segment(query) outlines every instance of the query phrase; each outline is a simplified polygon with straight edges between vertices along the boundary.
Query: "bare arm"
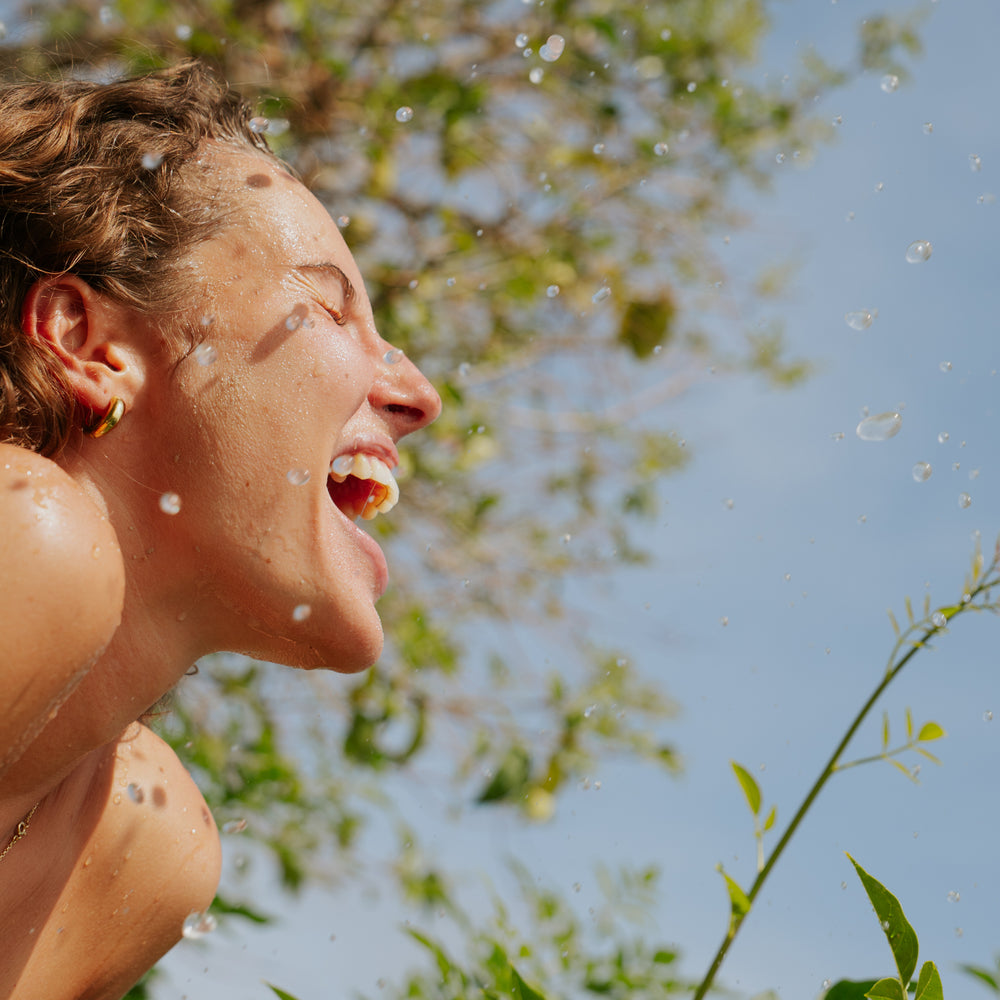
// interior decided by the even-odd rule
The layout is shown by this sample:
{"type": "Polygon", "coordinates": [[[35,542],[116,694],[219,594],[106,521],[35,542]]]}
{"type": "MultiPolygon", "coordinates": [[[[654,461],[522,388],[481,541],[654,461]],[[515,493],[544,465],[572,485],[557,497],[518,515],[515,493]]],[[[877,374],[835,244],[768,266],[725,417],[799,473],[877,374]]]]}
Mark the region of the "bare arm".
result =
{"type": "Polygon", "coordinates": [[[0,445],[0,777],[23,754],[96,660],[119,624],[124,594],[124,568],[114,531],[92,502],[53,461],[10,445],[0,445]]]}

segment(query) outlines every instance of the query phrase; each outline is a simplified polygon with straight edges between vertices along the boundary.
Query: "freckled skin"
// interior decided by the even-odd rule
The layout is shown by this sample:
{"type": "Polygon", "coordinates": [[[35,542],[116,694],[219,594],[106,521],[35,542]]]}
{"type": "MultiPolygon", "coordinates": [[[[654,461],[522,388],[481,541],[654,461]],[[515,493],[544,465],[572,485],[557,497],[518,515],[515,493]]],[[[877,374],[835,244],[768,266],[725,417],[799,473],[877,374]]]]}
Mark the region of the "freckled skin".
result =
{"type": "Polygon", "coordinates": [[[19,568],[0,575],[0,848],[37,801],[29,832],[0,863],[0,1000],[115,1000],[180,937],[184,916],[209,904],[216,887],[220,865],[217,831],[198,791],[170,749],[136,720],[204,654],[225,648],[291,666],[354,672],[372,664],[381,650],[382,631],[375,605],[387,582],[385,560],[376,542],[336,508],[326,490],[327,469],[336,456],[361,452],[395,465],[395,441],[436,417],[441,401],[410,361],[387,365],[360,274],[334,222],[310,193],[270,160],[254,152],[209,144],[191,173],[231,220],[218,237],[195,248],[187,262],[192,279],[187,320],[218,353],[210,366],[166,348],[156,321],[101,298],[74,277],[54,277],[25,307],[26,330],[53,343],[86,407],[99,412],[112,394],[124,399],[128,410],[118,428],[99,440],[77,433],[56,462],[0,445],[0,565],[19,568]],[[180,496],[180,512],[165,514],[158,500],[167,491],[180,496]],[[289,469],[309,470],[308,481],[295,485],[287,477],[289,469]]]}

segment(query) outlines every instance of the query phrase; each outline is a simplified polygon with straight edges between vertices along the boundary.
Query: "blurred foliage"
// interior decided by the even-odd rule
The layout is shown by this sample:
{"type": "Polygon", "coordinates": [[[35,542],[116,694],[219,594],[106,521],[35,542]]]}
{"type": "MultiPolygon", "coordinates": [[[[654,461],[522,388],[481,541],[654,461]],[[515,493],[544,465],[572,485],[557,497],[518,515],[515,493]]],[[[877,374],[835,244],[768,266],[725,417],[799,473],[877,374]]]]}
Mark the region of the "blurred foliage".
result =
{"type": "MultiPolygon", "coordinates": [[[[405,0],[119,0],[34,3],[0,47],[5,77],[73,75],[97,78],[152,69],[193,54],[215,66],[269,118],[269,140],[337,218],[363,272],[382,333],[422,365],[445,399],[442,419],[401,449],[402,503],[371,529],[388,552],[394,582],[381,605],[388,641],[380,666],[361,678],[287,674],[220,654],[179,689],[159,726],[194,772],[216,816],[269,849],[288,888],[357,868],[359,839],[375,817],[389,817],[403,846],[394,868],[406,895],[434,904],[450,898],[446,875],[417,858],[409,823],[385,783],[395,775],[432,782],[449,809],[516,808],[528,820],[548,820],[568,784],[584,782],[611,755],[627,755],[675,771],[679,759],[663,728],[675,710],[659,683],[621,651],[604,650],[572,585],[586,575],[646,561],[642,532],[658,510],[664,480],[689,457],[671,403],[711,370],[751,372],[783,387],[807,377],[809,362],[786,357],[779,324],[760,324],[761,296],[781,293],[781,267],[739,280],[725,273],[725,235],[745,223],[729,195],[735,182],[767,184],[779,153],[802,164],[832,129],[812,111],[815,98],[865,70],[894,68],[897,52],[918,46],[912,25],[871,18],[861,27],[857,64],[835,68],[810,49],[793,79],[762,81],[753,64],[770,22],[768,0],[674,0],[656,5],[597,0],[405,0]]],[[[580,979],[581,989],[610,996],[663,996],[673,956],[625,950],[601,960],[580,979]]],[[[455,982],[479,983],[481,970],[513,959],[530,980],[535,968],[522,947],[483,941],[479,972],[457,969],[455,982]]],[[[420,980],[411,996],[444,996],[420,980]]]]}

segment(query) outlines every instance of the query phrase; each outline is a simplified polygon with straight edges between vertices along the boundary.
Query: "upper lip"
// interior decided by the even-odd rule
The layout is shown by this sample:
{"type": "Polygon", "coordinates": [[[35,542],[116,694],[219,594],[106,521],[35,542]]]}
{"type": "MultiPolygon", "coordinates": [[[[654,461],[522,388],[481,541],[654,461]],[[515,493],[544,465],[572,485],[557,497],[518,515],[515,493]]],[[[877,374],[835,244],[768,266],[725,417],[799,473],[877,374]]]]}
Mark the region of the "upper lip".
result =
{"type": "Polygon", "coordinates": [[[399,466],[399,454],[393,442],[381,439],[358,437],[349,445],[338,450],[331,456],[330,465],[338,458],[345,455],[364,454],[378,458],[382,461],[392,470],[399,466]]]}

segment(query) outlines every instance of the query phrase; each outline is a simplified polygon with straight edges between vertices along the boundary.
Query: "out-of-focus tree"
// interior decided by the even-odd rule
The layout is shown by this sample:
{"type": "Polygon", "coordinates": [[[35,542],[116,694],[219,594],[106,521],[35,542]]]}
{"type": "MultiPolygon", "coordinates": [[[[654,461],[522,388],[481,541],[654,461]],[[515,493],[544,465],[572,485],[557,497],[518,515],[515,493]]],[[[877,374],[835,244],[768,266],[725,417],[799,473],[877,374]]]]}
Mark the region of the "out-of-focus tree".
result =
{"type": "MultiPolygon", "coordinates": [[[[235,657],[214,657],[180,691],[161,725],[201,783],[220,820],[247,821],[247,833],[270,847],[290,888],[349,859],[369,816],[394,806],[377,791],[385,775],[427,767],[454,792],[440,801],[516,806],[536,821],[552,815],[561,786],[584,778],[598,758],[625,753],[673,769],[678,759],[663,730],[673,708],[660,683],[635,666],[628,650],[607,650],[567,588],[567,580],[645,558],[641,528],[656,512],[662,478],[683,466],[687,453],[673,401],[706,371],[753,370],[779,386],[805,378],[809,364],[784,356],[780,325],[745,322],[749,298],[780,287],[780,271],[741,287],[724,270],[725,234],[744,223],[729,195],[735,181],[766,184],[779,161],[804,163],[830,130],[812,111],[814,98],[865,69],[899,72],[898,53],[918,47],[913,27],[872,17],[860,29],[858,63],[835,69],[810,50],[793,80],[760,81],[753,62],[770,23],[767,0],[678,0],[649,4],[601,0],[200,0],[62,0],[34,4],[9,30],[0,52],[5,76],[107,76],[144,71],[193,55],[213,65],[259,107],[259,127],[337,219],[362,269],[382,333],[419,362],[445,397],[444,416],[402,451],[402,503],[372,529],[389,553],[394,583],[382,604],[388,643],[380,666],[357,680],[313,673],[298,680],[235,657]]],[[[446,874],[402,851],[396,869],[408,894],[436,905],[448,894],[446,874]]],[[[413,835],[405,816],[395,815],[404,845],[413,835]]]]}

